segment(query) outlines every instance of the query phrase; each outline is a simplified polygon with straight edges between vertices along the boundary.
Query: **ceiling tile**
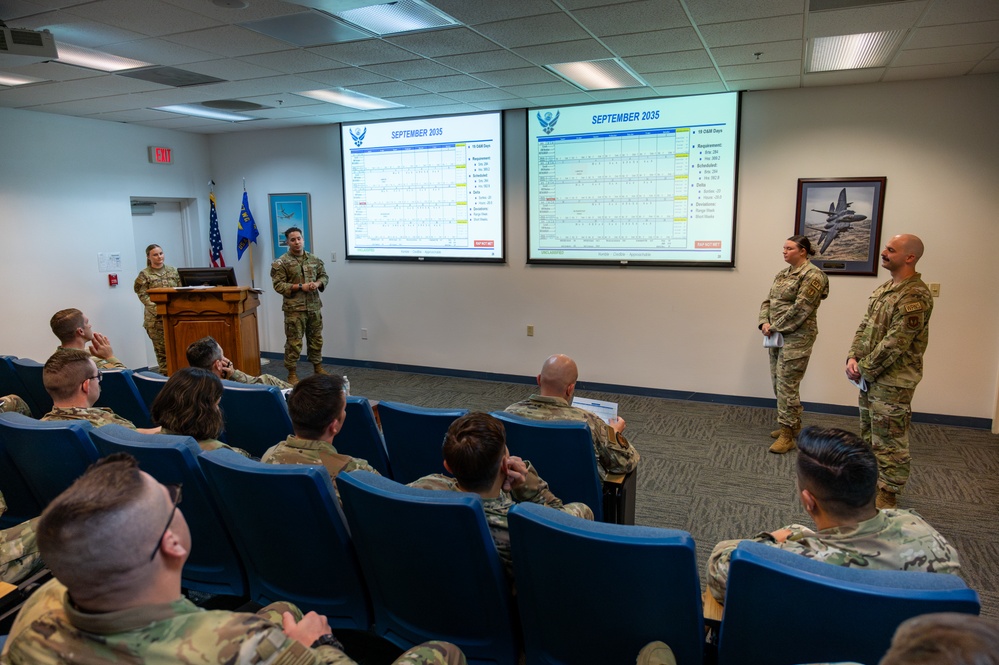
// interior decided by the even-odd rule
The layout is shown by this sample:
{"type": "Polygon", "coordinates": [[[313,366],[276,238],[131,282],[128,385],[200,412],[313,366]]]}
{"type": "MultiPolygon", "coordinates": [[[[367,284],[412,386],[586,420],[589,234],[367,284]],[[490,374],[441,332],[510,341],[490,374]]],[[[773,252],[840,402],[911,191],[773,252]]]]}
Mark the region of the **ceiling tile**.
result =
{"type": "Polygon", "coordinates": [[[726,80],[736,80],[775,77],[800,75],[801,71],[801,60],[795,60],[767,63],[759,63],[720,67],[721,75],[726,80]]]}
{"type": "Polygon", "coordinates": [[[452,76],[443,76],[434,78],[414,79],[408,79],[408,83],[428,91],[438,93],[445,92],[452,96],[450,92],[478,89],[492,87],[486,83],[478,79],[464,75],[456,75],[452,76]]]}
{"type": "Polygon", "coordinates": [[[604,44],[619,56],[626,56],[697,49],[702,47],[702,43],[692,27],[643,32],[603,38],[604,44]]]}
{"type": "Polygon", "coordinates": [[[889,4],[877,5],[839,10],[812,12],[808,14],[807,35],[811,37],[834,36],[913,28],[927,2],[894,2],[889,4]]]}
{"type": "Polygon", "coordinates": [[[526,101],[532,107],[547,107],[573,105],[584,103],[592,102],[594,99],[587,94],[579,91],[573,94],[549,95],[528,98],[526,101]]]}
{"type": "Polygon", "coordinates": [[[755,62],[770,62],[803,58],[803,40],[788,40],[784,41],[728,47],[720,47],[711,49],[711,54],[718,65],[730,65],[751,64],[755,62]],[[757,59],[756,53],[761,53],[757,59]]]}
{"type": "Polygon", "coordinates": [[[208,61],[186,64],[184,69],[190,71],[231,81],[254,79],[274,76],[280,72],[234,59],[217,59],[208,61]]]}
{"type": "Polygon", "coordinates": [[[737,2],[730,0],[686,0],[686,5],[694,21],[699,25],[757,19],[788,15],[800,15],[804,10],[804,0],[741,0],[737,2]]]}
{"type": "Polygon", "coordinates": [[[495,49],[497,44],[466,28],[452,28],[452,29],[429,31],[387,38],[386,41],[426,57],[432,57],[479,52],[495,49]]]}
{"type": "Polygon", "coordinates": [[[983,74],[999,72],[999,59],[993,60],[986,60],[976,65],[970,73],[973,74],[983,74]]]}
{"type": "Polygon", "coordinates": [[[638,2],[603,6],[574,11],[573,15],[585,25],[587,29],[598,36],[620,35],[651,30],[659,30],[690,27],[690,22],[683,10],[677,3],[658,0],[643,0],[638,2]]]}
{"type": "Polygon", "coordinates": [[[487,37],[508,48],[539,45],[583,39],[589,36],[581,27],[566,14],[560,13],[513,20],[490,23],[478,26],[478,30],[487,37]]]}
{"type": "Polygon", "coordinates": [[[313,72],[306,72],[299,75],[304,79],[316,81],[332,87],[351,87],[357,85],[387,82],[392,80],[390,78],[356,67],[346,67],[313,72]]]}
{"type": "Polygon", "coordinates": [[[132,0],[97,0],[92,2],[65,9],[65,13],[108,24],[145,35],[159,36],[213,27],[220,25],[220,21],[156,0],[143,0],[139,2],[132,0]]]}
{"type": "Polygon", "coordinates": [[[486,101],[492,101],[514,99],[520,99],[517,96],[495,87],[491,87],[474,90],[448,92],[448,97],[452,98],[459,101],[469,103],[474,103],[486,101]]]}
{"type": "Polygon", "coordinates": [[[219,27],[167,36],[166,40],[226,57],[235,57],[264,52],[282,51],[287,50],[289,44],[238,26],[223,26],[219,27]]]}
{"type": "Polygon", "coordinates": [[[574,94],[581,91],[574,86],[560,80],[555,82],[539,84],[506,86],[505,90],[510,93],[525,98],[533,96],[559,94],[574,94]]]}
{"type": "Polygon", "coordinates": [[[891,63],[891,67],[902,67],[914,65],[923,65],[953,63],[978,61],[983,59],[995,49],[995,44],[972,44],[968,45],[908,50],[901,51],[891,63]]]}
{"type": "Polygon", "coordinates": [[[296,73],[309,72],[341,67],[343,64],[304,49],[292,49],[284,51],[244,56],[239,60],[285,73],[296,73]]]}
{"type": "Polygon", "coordinates": [[[99,49],[110,54],[126,57],[164,66],[173,66],[213,59],[215,54],[157,38],[146,38],[137,40],[110,45],[99,49]]]}
{"type": "Polygon", "coordinates": [[[479,53],[475,53],[457,56],[435,57],[436,61],[459,71],[472,74],[480,72],[484,72],[518,68],[527,66],[529,63],[508,50],[495,50],[479,53]]]}
{"type": "Polygon", "coordinates": [[[355,66],[377,64],[411,59],[413,54],[387,42],[377,39],[368,40],[317,47],[308,50],[324,57],[355,66]]]}
{"type": "Polygon", "coordinates": [[[456,19],[468,25],[476,25],[489,22],[501,21],[506,19],[551,13],[560,10],[557,6],[549,0],[515,0],[470,2],[469,0],[431,0],[431,4],[456,19]]]}
{"type": "Polygon", "coordinates": [[[641,88],[636,88],[616,90],[600,90],[588,91],[587,93],[594,101],[614,101],[624,99],[639,99],[654,98],[658,96],[653,87],[643,87],[641,88]]]}
{"type": "Polygon", "coordinates": [[[519,97],[516,97],[508,100],[487,101],[475,103],[476,108],[485,111],[494,111],[510,109],[516,109],[523,108],[526,101],[519,97]]]}
{"type": "Polygon", "coordinates": [[[879,81],[885,72],[886,68],[867,68],[869,69],[837,71],[814,73],[806,73],[803,77],[803,83],[804,87],[839,85],[849,85],[873,83],[879,81]]]}
{"type": "Polygon", "coordinates": [[[926,79],[959,76],[969,73],[977,63],[969,62],[965,63],[935,64],[906,67],[890,67],[885,74],[883,81],[926,79]]]}
{"type": "Polygon", "coordinates": [[[439,95],[429,94],[422,94],[418,95],[409,95],[390,97],[391,101],[411,108],[424,107],[431,107],[449,104],[454,104],[454,100],[439,95]]]}
{"type": "Polygon", "coordinates": [[[350,89],[364,94],[382,98],[393,96],[414,95],[426,92],[406,83],[395,81],[387,81],[389,82],[361,85],[351,85],[350,89]]]}
{"type": "Polygon", "coordinates": [[[787,88],[799,88],[800,76],[787,76],[785,77],[747,79],[728,81],[728,87],[732,90],[761,90],[787,88]]]}
{"type": "MultiPolygon", "coordinates": [[[[567,9],[572,11],[576,10],[609,5],[624,4],[635,0],[561,0],[561,4],[567,9]]],[[[676,4],[676,0],[662,0],[665,2],[676,4]]]]}
{"type": "Polygon", "coordinates": [[[500,87],[538,83],[560,81],[561,79],[547,71],[536,67],[529,67],[516,69],[477,73],[476,77],[492,85],[500,87]]]}
{"type": "Polygon", "coordinates": [[[133,109],[137,107],[137,103],[132,95],[113,95],[113,96],[79,100],[67,102],[48,104],[41,106],[32,107],[29,109],[47,112],[78,116],[95,114],[110,111],[133,109]]]}
{"type": "Polygon", "coordinates": [[[602,59],[613,57],[612,53],[594,39],[581,40],[519,48],[513,50],[516,54],[536,64],[540,65],[602,59]]]}
{"type": "Polygon", "coordinates": [[[700,26],[702,37],[710,47],[729,46],[767,42],[782,41],[801,38],[803,27],[803,15],[750,20],[736,23],[723,23],[700,26]]]}
{"type": "Polygon", "coordinates": [[[652,87],[658,87],[694,83],[708,83],[721,82],[718,73],[714,68],[701,68],[699,69],[691,69],[668,72],[660,72],[643,75],[643,77],[652,87]]]}
{"type": "Polygon", "coordinates": [[[241,99],[266,106],[276,108],[299,108],[307,106],[317,106],[323,104],[320,101],[293,94],[271,94],[273,95],[251,96],[244,96],[241,99]]]}
{"type": "Polygon", "coordinates": [[[146,34],[123,29],[97,21],[93,21],[62,12],[51,12],[16,21],[14,26],[36,30],[49,29],[53,34],[57,43],[63,42],[68,44],[92,48],[97,48],[105,45],[145,38],[146,34]]]}
{"type": "Polygon", "coordinates": [[[666,97],[686,95],[708,94],[729,91],[721,82],[718,83],[707,83],[691,84],[671,86],[656,86],[656,91],[662,96],[666,97]]]}
{"type": "Polygon", "coordinates": [[[103,76],[108,74],[98,71],[50,61],[13,68],[5,68],[4,71],[26,76],[43,79],[49,81],[65,81],[103,76]]]}
{"type": "Polygon", "coordinates": [[[654,72],[669,71],[684,69],[693,69],[713,66],[706,50],[694,50],[670,53],[625,58],[625,62],[637,72],[642,74],[654,72]]]}
{"type": "Polygon", "coordinates": [[[999,42],[999,20],[941,26],[936,26],[916,29],[913,35],[905,45],[909,49],[994,42],[999,42]]]}
{"type": "Polygon", "coordinates": [[[946,2],[938,0],[930,5],[921,23],[922,26],[941,25],[991,20],[999,20],[999,4],[994,0],[946,0],[946,2]]]}
{"type": "Polygon", "coordinates": [[[116,122],[137,122],[163,118],[167,113],[144,108],[138,109],[97,114],[90,116],[94,119],[105,120],[116,122]]]}
{"type": "Polygon", "coordinates": [[[396,79],[423,78],[435,76],[447,76],[455,74],[455,71],[429,59],[418,59],[380,64],[375,64],[364,66],[367,70],[396,79]]]}
{"type": "Polygon", "coordinates": [[[238,23],[269,18],[311,11],[306,7],[289,3],[282,0],[250,0],[246,8],[231,8],[221,7],[205,0],[163,0],[164,3],[185,9],[214,19],[223,23],[238,23]]]}

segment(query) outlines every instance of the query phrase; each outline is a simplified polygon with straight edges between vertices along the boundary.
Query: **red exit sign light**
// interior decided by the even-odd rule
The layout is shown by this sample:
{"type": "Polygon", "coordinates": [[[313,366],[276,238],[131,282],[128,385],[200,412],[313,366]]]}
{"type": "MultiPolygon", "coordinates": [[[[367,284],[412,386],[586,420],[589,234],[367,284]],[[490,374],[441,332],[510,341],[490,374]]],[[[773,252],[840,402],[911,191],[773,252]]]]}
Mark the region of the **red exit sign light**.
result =
{"type": "Polygon", "coordinates": [[[170,148],[160,147],[153,147],[148,147],[149,159],[150,163],[167,164],[172,163],[172,152],[170,148]]]}

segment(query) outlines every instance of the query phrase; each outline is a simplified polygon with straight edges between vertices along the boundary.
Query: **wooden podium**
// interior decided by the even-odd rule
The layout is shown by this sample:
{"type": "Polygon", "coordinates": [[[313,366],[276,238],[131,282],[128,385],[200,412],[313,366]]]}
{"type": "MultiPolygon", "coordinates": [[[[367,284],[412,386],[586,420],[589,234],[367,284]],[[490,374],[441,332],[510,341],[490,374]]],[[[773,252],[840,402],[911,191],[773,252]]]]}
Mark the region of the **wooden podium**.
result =
{"type": "Polygon", "coordinates": [[[236,368],[253,376],[260,375],[260,356],[256,310],[260,303],[258,294],[249,287],[213,287],[209,288],[151,288],[148,293],[164,323],[168,374],[172,374],[179,369],[188,366],[186,350],[190,343],[207,336],[213,337],[221,346],[226,356],[232,360],[236,368]]]}

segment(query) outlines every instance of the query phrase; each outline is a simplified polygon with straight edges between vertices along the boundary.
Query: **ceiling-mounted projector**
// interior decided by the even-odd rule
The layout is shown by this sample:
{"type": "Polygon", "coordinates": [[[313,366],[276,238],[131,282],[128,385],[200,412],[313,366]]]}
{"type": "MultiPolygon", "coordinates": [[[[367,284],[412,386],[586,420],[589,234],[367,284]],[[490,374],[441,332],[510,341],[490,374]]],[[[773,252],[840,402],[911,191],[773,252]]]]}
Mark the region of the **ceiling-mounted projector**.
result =
{"type": "Polygon", "coordinates": [[[38,31],[27,29],[0,27],[0,67],[16,67],[59,58],[54,36],[47,30],[38,31]]]}

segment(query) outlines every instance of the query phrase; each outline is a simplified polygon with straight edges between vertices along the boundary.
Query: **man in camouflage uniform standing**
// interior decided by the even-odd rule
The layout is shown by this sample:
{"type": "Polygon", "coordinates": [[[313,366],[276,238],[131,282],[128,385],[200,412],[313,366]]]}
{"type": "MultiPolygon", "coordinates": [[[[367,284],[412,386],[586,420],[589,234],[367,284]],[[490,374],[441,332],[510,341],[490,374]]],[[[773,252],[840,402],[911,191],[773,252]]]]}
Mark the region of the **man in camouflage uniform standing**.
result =
{"type": "Polygon", "coordinates": [[[548,486],[529,462],[509,455],[503,423],[491,415],[484,413],[470,413],[455,420],[448,429],[442,448],[444,468],[455,477],[432,473],[411,483],[410,487],[432,490],[469,492],[480,496],[488,525],[499,555],[511,580],[512,566],[508,520],[509,509],[517,503],[529,502],[547,506],[584,519],[593,520],[594,516],[590,507],[582,503],[565,504],[550,491],[548,486]]]}
{"type": "Polygon", "coordinates": [[[881,255],[883,266],[893,278],[876,289],[869,300],[867,311],[853,339],[845,369],[847,377],[854,382],[863,379],[867,388],[859,393],[861,435],[872,447],[880,465],[877,504],[879,508],[894,508],[910,472],[908,431],[911,418],[911,403],[915,388],[922,378],[923,358],[928,342],[928,326],[933,306],[932,295],[915,267],[924,250],[922,241],[916,235],[895,235],[886,245],[881,255]]]}
{"type": "Polygon", "coordinates": [[[301,355],[302,337],[306,336],[308,360],[313,364],[316,374],[325,373],[322,367],[322,317],[319,293],[324,291],[329,281],[322,259],[304,251],[304,238],[301,230],[292,226],[285,232],[289,250],[272,264],[271,276],[274,289],[284,297],[283,306],[286,338],[285,353],[285,365],[288,370],[288,382],[294,385],[298,381],[296,368],[301,355]]]}
{"type": "Polygon", "coordinates": [[[43,383],[53,402],[53,409],[39,420],[48,421],[81,420],[89,422],[96,427],[111,424],[117,424],[144,433],[159,433],[161,428],[139,429],[130,421],[117,415],[109,408],[93,407],[101,395],[100,387],[103,371],[98,370],[94,361],[88,352],[75,349],[63,349],[59,348],[48,360],[43,367],[43,383]]]}
{"type": "MultiPolygon", "coordinates": [[[[323,465],[333,480],[338,474],[359,470],[367,471],[380,475],[366,460],[338,453],[333,444],[334,438],[343,426],[346,416],[346,398],[342,377],[328,374],[315,374],[301,380],[292,390],[287,399],[287,406],[295,434],[267,450],[261,458],[261,462],[273,464],[292,464],[323,465]]],[[[338,487],[333,483],[338,495],[338,487]]]]}
{"type": "Polygon", "coordinates": [[[222,348],[214,338],[208,336],[191,343],[186,350],[186,355],[189,366],[206,370],[211,372],[222,379],[245,384],[266,385],[277,387],[283,390],[291,388],[290,384],[274,376],[267,374],[254,377],[235,368],[231,360],[224,356],[222,348]]]}
{"type": "Polygon", "coordinates": [[[60,348],[75,349],[87,351],[92,355],[98,369],[126,369],[125,365],[114,356],[112,347],[107,337],[93,330],[88,318],[79,310],[74,308],[60,310],[55,313],[50,320],[50,327],[60,341],[60,348]]]}
{"type": "Polygon", "coordinates": [[[784,260],[790,265],[776,275],[767,299],[762,302],[758,320],[758,328],[768,338],[779,332],[783,338],[783,347],[769,347],[771,380],[777,400],[778,429],[770,434],[778,440],[770,446],[769,451],[778,454],[786,453],[795,448],[795,438],[800,431],[802,410],[799,387],[807,367],[817,332],[816,310],[829,293],[828,277],[808,259],[815,253],[807,236],[795,235],[786,240],[782,248],[784,260]]]}
{"type": "MultiPolygon", "coordinates": [[[[958,554],[942,535],[913,511],[894,509],[877,510],[875,503],[878,480],[878,462],[867,444],[856,435],[843,430],[808,427],[798,437],[797,486],[801,503],[815,523],[817,531],[796,523],[773,532],[762,532],[751,540],[810,558],[845,567],[857,567],[872,570],[918,571],[956,574],[960,567],[958,554]]],[[[731,554],[741,541],[728,539],[717,544],[710,555],[707,567],[707,582],[711,595],[720,603],[724,603],[731,554]]]]}
{"type": "Polygon", "coordinates": [[[599,474],[602,481],[608,473],[629,473],[635,470],[640,457],[638,452],[622,434],[626,424],[623,418],[617,417],[609,425],[593,413],[571,405],[578,376],[577,364],[565,354],[555,354],[546,359],[541,372],[537,377],[539,393],[506,408],[506,412],[532,419],[546,421],[567,421],[586,422],[590,429],[599,474]]]}
{"type": "MultiPolygon", "coordinates": [[[[353,663],[331,633],[327,618],[312,611],[304,615],[290,603],[272,603],[255,614],[202,610],[181,595],[182,570],[192,546],[190,531],[180,507],[180,486],[164,486],[140,469],[134,457],[118,454],[101,459],[47,507],[38,522],[38,548],[55,577],[35,592],[20,611],[8,636],[2,661],[6,665],[58,665],[92,663],[149,663],[259,665],[324,665],[353,663]]],[[[458,647],[444,642],[430,642],[406,651],[395,663],[410,665],[460,665],[466,662],[458,647]]]]}

